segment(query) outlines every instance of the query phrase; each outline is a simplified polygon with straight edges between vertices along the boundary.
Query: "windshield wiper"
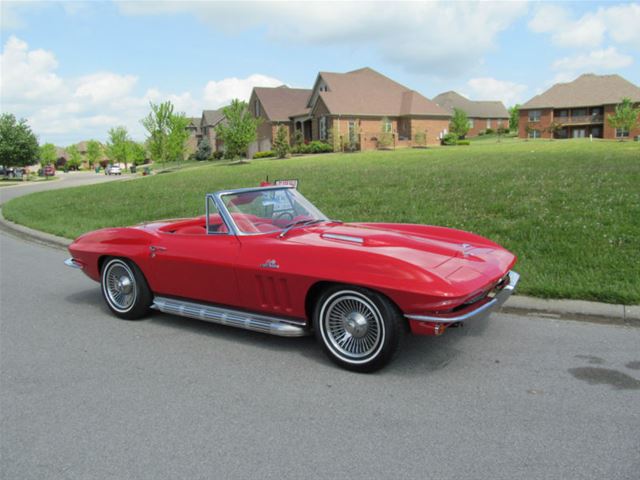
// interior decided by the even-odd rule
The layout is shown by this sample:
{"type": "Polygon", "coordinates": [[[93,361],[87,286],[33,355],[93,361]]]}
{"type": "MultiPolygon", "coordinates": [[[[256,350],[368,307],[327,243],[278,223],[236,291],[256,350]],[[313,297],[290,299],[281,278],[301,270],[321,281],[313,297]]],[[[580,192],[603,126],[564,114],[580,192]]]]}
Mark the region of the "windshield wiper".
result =
{"type": "Polygon", "coordinates": [[[283,238],[289,231],[295,227],[300,226],[308,226],[313,224],[320,223],[326,221],[323,219],[317,219],[313,220],[299,220],[290,224],[286,226],[284,230],[280,233],[279,238],[283,238]]]}

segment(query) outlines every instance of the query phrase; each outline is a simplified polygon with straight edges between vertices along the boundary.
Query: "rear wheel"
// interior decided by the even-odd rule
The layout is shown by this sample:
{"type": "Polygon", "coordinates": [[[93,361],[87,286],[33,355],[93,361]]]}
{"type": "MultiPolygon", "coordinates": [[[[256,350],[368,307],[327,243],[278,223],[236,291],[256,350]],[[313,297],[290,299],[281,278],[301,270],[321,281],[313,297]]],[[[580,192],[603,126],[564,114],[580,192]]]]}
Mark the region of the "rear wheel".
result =
{"type": "Polygon", "coordinates": [[[373,372],[387,364],[394,354],[403,331],[400,312],[386,297],[365,288],[345,286],[335,286],[326,290],[320,297],[315,306],[313,320],[316,336],[323,349],[330,359],[343,368],[359,372],[373,372]]]}
{"type": "Polygon", "coordinates": [[[131,261],[120,258],[108,258],[102,269],[101,280],[102,294],[110,310],[117,316],[124,319],[133,320],[139,319],[148,314],[151,303],[153,297],[144,276],[138,267],[131,261]]]}

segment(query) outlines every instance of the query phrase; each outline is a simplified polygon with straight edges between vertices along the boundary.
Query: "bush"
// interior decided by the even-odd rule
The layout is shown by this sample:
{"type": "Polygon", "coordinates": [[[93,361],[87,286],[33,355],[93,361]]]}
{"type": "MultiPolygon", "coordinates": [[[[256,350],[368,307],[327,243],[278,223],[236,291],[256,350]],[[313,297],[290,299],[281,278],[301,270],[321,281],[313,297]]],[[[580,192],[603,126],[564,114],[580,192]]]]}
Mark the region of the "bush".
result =
{"type": "Polygon", "coordinates": [[[289,131],[284,125],[280,125],[277,130],[276,137],[273,144],[273,150],[278,157],[279,158],[285,158],[290,151],[289,138],[289,131]]]}
{"type": "Polygon", "coordinates": [[[415,146],[420,146],[422,147],[427,146],[426,133],[424,132],[419,131],[414,134],[414,142],[415,146]]]}
{"type": "Polygon", "coordinates": [[[327,143],[320,141],[316,140],[311,142],[307,145],[309,152],[307,153],[329,153],[333,152],[333,146],[327,143]]]}
{"type": "Polygon", "coordinates": [[[441,141],[442,145],[457,145],[458,143],[458,137],[459,136],[454,133],[450,132],[445,135],[444,136],[441,141]]]}
{"type": "Polygon", "coordinates": [[[253,159],[268,158],[273,157],[277,156],[276,155],[274,151],[268,150],[270,151],[265,151],[257,152],[253,155],[253,159]]]}
{"type": "Polygon", "coordinates": [[[214,160],[221,160],[224,156],[224,151],[220,150],[222,151],[217,151],[213,153],[213,155],[209,158],[212,158],[214,160]]]}
{"type": "Polygon", "coordinates": [[[393,142],[393,137],[392,133],[387,132],[383,132],[378,135],[377,142],[377,148],[381,149],[385,149],[391,146],[393,142]]]}
{"type": "Polygon", "coordinates": [[[493,134],[494,132],[495,131],[491,128],[488,128],[485,130],[485,134],[490,135],[488,134],[493,134]]]}
{"type": "Polygon", "coordinates": [[[481,131],[477,134],[480,136],[486,135],[485,134],[485,132],[483,131],[481,131]]]}

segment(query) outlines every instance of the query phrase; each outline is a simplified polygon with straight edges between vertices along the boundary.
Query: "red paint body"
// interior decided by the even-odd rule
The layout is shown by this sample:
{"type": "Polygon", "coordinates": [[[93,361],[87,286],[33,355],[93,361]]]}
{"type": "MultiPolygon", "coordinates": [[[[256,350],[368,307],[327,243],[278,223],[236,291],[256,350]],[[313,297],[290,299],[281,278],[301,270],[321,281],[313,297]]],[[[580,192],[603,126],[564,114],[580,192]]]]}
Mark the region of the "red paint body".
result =
{"type": "MultiPolygon", "coordinates": [[[[393,301],[404,314],[442,315],[492,288],[515,265],[516,257],[500,246],[478,235],[443,227],[403,224],[330,222],[293,229],[282,239],[278,233],[239,236],[206,234],[204,216],[194,219],[166,221],[127,228],[110,228],[88,233],[78,238],[69,248],[74,259],[82,264],[84,272],[92,279],[100,281],[99,264],[107,256],[127,257],[139,266],[155,294],[185,298],[273,315],[310,321],[309,296],[314,286],[321,282],[358,285],[380,292],[393,301]],[[363,244],[327,238],[322,234],[338,234],[364,239],[363,244]],[[273,259],[272,268],[265,266],[273,259]]],[[[443,333],[423,322],[409,321],[413,333],[427,335],[443,333]]]]}

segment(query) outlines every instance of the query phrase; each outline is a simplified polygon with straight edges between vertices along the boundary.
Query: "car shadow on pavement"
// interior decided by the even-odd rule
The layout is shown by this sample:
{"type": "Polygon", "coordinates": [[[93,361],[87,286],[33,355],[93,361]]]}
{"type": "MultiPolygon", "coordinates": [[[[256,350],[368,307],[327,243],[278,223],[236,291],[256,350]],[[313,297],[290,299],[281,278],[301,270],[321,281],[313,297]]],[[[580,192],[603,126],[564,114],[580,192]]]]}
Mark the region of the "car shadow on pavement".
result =
{"type": "MultiPolygon", "coordinates": [[[[463,353],[464,338],[484,335],[491,318],[486,317],[476,320],[462,327],[448,329],[439,337],[423,336],[415,336],[407,332],[401,342],[394,358],[379,374],[391,374],[403,376],[423,375],[443,369],[463,353]]],[[[152,311],[148,318],[139,320],[163,328],[178,330],[214,337],[219,341],[237,343],[271,351],[278,351],[301,356],[313,363],[319,363],[331,368],[338,368],[325,356],[313,335],[294,338],[285,338],[174,315],[152,311]]],[[[114,316],[104,302],[99,288],[92,288],[67,295],[66,300],[72,304],[88,306],[97,309],[109,319],[115,321],[128,322],[114,316]]]]}

